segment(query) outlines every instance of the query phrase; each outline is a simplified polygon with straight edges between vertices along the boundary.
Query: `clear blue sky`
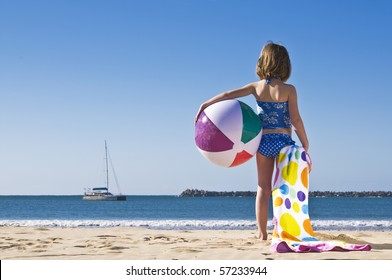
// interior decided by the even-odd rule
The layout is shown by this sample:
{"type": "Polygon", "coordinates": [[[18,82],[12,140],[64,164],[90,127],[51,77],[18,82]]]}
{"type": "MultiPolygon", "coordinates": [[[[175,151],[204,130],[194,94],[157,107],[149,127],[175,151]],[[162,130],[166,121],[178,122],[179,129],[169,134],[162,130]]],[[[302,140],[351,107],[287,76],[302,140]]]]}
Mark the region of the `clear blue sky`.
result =
{"type": "MultiPolygon", "coordinates": [[[[200,155],[195,146],[193,120],[200,103],[223,91],[239,87],[256,80],[255,65],[262,46],[269,40],[284,44],[290,53],[293,69],[289,82],[296,86],[299,97],[299,105],[311,145],[310,150],[314,164],[310,179],[311,190],[392,190],[392,181],[389,169],[392,152],[391,144],[392,64],[392,24],[390,17],[392,6],[391,1],[278,1],[254,1],[192,0],[142,1],[12,0],[0,0],[0,194],[82,194],[84,188],[103,184],[104,139],[108,140],[110,151],[123,194],[178,194],[187,187],[214,190],[257,190],[255,160],[233,169],[225,169],[211,164],[200,155]]],[[[255,101],[248,96],[242,100],[255,109],[255,101]]]]}

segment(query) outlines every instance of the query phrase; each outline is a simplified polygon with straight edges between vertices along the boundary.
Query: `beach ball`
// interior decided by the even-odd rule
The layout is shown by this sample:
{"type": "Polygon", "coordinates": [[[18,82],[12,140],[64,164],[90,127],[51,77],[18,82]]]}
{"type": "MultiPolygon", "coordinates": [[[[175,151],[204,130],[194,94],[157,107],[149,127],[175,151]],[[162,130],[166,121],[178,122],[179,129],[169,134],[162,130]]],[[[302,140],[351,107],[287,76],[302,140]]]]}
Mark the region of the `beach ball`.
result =
{"type": "Polygon", "coordinates": [[[224,167],[233,167],[244,163],[253,157],[257,150],[261,139],[261,122],[259,117],[246,103],[233,99],[215,103],[201,112],[195,126],[195,140],[197,148],[206,159],[215,164],[224,167]]]}

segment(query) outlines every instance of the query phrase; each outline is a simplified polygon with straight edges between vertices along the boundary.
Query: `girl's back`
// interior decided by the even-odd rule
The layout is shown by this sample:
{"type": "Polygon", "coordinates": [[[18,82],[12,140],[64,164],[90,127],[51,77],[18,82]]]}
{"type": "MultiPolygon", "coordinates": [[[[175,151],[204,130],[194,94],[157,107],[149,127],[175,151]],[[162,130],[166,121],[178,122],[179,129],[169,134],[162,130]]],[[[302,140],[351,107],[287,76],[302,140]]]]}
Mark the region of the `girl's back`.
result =
{"type": "Polygon", "coordinates": [[[271,79],[270,83],[268,84],[267,85],[266,80],[262,80],[258,82],[257,81],[255,96],[257,101],[268,102],[285,102],[289,101],[289,96],[294,87],[292,85],[283,83],[283,82],[277,79],[271,79]]]}

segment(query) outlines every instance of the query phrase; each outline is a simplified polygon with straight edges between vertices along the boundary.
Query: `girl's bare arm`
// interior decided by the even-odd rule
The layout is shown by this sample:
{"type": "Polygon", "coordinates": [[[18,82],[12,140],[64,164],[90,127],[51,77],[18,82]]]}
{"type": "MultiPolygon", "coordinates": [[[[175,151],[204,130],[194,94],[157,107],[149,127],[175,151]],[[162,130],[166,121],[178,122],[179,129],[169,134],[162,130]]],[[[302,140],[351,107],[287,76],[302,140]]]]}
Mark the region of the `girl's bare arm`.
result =
{"type": "Polygon", "coordinates": [[[306,133],[302,119],[299,112],[298,105],[298,101],[296,89],[293,85],[289,94],[289,109],[292,126],[306,152],[308,151],[309,145],[308,139],[306,133]]]}
{"type": "Polygon", "coordinates": [[[209,106],[215,103],[220,101],[238,98],[246,96],[255,93],[255,83],[250,83],[241,88],[236,89],[227,91],[219,94],[213,97],[202,104],[199,109],[195,118],[195,123],[196,123],[199,116],[202,111],[209,106]]]}

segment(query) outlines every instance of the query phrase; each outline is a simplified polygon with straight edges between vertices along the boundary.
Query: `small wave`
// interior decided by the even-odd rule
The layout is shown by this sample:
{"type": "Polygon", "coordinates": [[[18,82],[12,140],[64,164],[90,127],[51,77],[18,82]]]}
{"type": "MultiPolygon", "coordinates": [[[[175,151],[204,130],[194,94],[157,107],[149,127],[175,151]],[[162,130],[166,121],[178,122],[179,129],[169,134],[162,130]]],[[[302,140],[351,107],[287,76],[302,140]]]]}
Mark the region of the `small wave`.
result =
{"type": "Polygon", "coordinates": [[[392,220],[313,220],[312,225],[315,230],[392,230],[392,220]]]}
{"type": "Polygon", "coordinates": [[[256,228],[256,224],[254,221],[242,220],[231,220],[233,221],[225,220],[0,220],[0,226],[20,226],[43,227],[61,227],[66,228],[89,227],[141,227],[153,229],[181,230],[190,229],[226,229],[230,230],[241,229],[252,229],[256,228]]]}
{"type": "MultiPolygon", "coordinates": [[[[101,227],[105,228],[112,227],[140,227],[152,229],[169,230],[256,230],[257,226],[255,221],[247,220],[0,220],[0,226],[19,226],[42,227],[50,227],[73,228],[83,227],[92,228],[101,227]]],[[[392,230],[392,221],[384,220],[313,220],[312,223],[314,230],[392,230]]],[[[268,229],[272,230],[273,226],[271,220],[268,224],[268,229]]]]}

